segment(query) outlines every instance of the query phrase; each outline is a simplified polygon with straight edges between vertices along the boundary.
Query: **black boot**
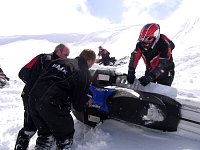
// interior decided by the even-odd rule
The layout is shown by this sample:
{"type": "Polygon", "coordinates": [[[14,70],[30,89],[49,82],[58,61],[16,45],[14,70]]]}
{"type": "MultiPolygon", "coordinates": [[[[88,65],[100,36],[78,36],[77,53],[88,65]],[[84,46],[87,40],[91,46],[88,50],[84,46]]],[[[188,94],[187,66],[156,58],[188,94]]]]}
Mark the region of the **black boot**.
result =
{"type": "Polygon", "coordinates": [[[32,131],[24,131],[24,129],[21,129],[18,134],[14,150],[27,150],[28,148],[29,142],[31,138],[35,133],[35,131],[30,132],[32,131]]]}
{"type": "Polygon", "coordinates": [[[55,143],[55,139],[54,139],[53,135],[47,135],[49,136],[41,135],[39,136],[38,137],[36,141],[36,143],[35,150],[49,150],[53,147],[55,143]]]}
{"type": "Polygon", "coordinates": [[[55,150],[70,150],[71,147],[73,143],[73,138],[68,138],[70,139],[67,139],[63,141],[56,141],[57,149],[55,150]]]}

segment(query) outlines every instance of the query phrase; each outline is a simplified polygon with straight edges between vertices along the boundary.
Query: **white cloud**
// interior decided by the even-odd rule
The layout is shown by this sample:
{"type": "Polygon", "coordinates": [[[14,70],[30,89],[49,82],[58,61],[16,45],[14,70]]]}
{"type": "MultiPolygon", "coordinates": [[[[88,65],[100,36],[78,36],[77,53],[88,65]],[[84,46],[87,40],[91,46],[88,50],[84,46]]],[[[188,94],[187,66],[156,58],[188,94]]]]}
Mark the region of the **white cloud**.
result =
{"type": "Polygon", "coordinates": [[[153,17],[148,13],[149,9],[150,6],[156,3],[160,3],[164,1],[165,0],[150,0],[152,1],[146,0],[124,0],[124,5],[123,5],[126,9],[126,10],[123,15],[123,22],[132,24],[148,22],[152,22],[153,21],[157,19],[153,17]]]}
{"type": "Polygon", "coordinates": [[[190,1],[186,0],[150,0],[152,1],[146,0],[123,0],[123,5],[126,9],[126,10],[123,14],[123,22],[131,24],[142,23],[159,21],[168,19],[173,18],[170,20],[175,20],[177,21],[172,23],[175,24],[192,17],[197,17],[200,13],[198,2],[199,1],[193,0],[190,1]]]}
{"type": "Polygon", "coordinates": [[[200,12],[199,7],[198,1],[194,0],[189,0],[191,1],[186,0],[182,0],[182,2],[179,6],[177,10],[178,11],[175,11],[170,17],[169,15],[169,19],[174,20],[176,20],[176,22],[181,22],[181,21],[193,18],[199,17],[200,12]]]}
{"type": "MultiPolygon", "coordinates": [[[[197,29],[199,25],[200,16],[199,18],[200,11],[199,8],[198,1],[194,0],[189,0],[191,1],[186,0],[182,0],[181,4],[179,6],[175,12],[169,16],[168,17],[163,23],[164,28],[161,29],[164,31],[169,31],[172,36],[170,37],[175,37],[179,36],[175,33],[177,33],[177,31],[181,32],[180,26],[185,29],[185,32],[192,29],[195,25],[197,29]]],[[[197,39],[193,37],[195,41],[197,39]]]]}
{"type": "Polygon", "coordinates": [[[0,1],[0,7],[1,29],[1,35],[5,35],[28,34],[36,34],[55,33],[82,32],[86,32],[99,29],[109,24],[108,20],[97,18],[91,15],[88,11],[86,5],[87,0],[75,0],[77,1],[69,0],[40,0],[7,0],[5,1],[0,1]]]}

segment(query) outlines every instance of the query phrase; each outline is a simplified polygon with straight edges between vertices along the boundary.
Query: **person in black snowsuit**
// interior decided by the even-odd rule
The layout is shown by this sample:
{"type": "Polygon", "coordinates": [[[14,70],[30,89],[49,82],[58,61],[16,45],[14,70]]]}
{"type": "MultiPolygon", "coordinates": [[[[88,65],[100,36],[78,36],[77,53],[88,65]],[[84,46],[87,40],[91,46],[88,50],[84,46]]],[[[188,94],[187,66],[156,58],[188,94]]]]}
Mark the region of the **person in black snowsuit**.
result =
{"type": "Polygon", "coordinates": [[[174,70],[175,66],[174,61],[173,63],[172,51],[175,47],[175,45],[166,35],[162,34],[160,34],[160,27],[158,24],[154,23],[150,23],[145,25],[142,29],[135,49],[131,54],[128,71],[127,79],[130,84],[134,83],[135,77],[135,70],[140,59],[142,57],[146,66],[146,68],[145,75],[139,78],[140,83],[144,86],[148,85],[151,81],[152,82],[169,86],[171,86],[172,83],[174,78],[175,72],[174,70]]]}
{"type": "Polygon", "coordinates": [[[111,65],[112,66],[115,62],[116,61],[115,57],[110,57],[110,52],[102,47],[102,46],[97,47],[99,48],[99,51],[98,56],[102,58],[101,59],[97,59],[96,63],[103,64],[105,66],[111,65]]]}
{"type": "Polygon", "coordinates": [[[61,150],[70,148],[73,142],[74,128],[74,124],[73,119],[70,113],[71,105],[77,111],[83,111],[87,102],[89,101],[89,97],[87,96],[89,87],[91,82],[91,76],[89,72],[89,68],[94,64],[96,57],[95,52],[89,49],[84,49],[81,53],[78,58],[72,59],[59,59],[52,62],[42,74],[35,84],[30,93],[29,102],[30,112],[33,120],[38,130],[38,137],[36,141],[35,150],[46,149],[50,149],[56,141],[57,149],[61,150]]]}
{"type": "Polygon", "coordinates": [[[38,79],[42,72],[48,65],[50,62],[59,58],[64,58],[68,56],[70,51],[68,47],[67,46],[63,44],[60,44],[56,46],[54,52],[49,54],[39,54],[28,63],[20,70],[18,75],[21,80],[25,83],[21,96],[23,101],[24,109],[24,122],[23,126],[20,130],[18,134],[14,150],[26,150],[28,147],[30,139],[36,132],[37,130],[35,126],[29,112],[28,103],[29,93],[37,79],[38,79]]]}

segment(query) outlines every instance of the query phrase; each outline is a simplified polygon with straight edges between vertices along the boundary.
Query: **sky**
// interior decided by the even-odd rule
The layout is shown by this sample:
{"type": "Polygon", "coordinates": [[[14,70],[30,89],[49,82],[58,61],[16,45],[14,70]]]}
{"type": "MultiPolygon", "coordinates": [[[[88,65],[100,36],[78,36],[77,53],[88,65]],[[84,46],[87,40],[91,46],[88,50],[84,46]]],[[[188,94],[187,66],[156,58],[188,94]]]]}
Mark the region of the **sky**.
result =
{"type": "MultiPolygon", "coordinates": [[[[75,127],[74,143],[71,150],[119,150],[123,149],[128,150],[193,150],[199,150],[200,144],[200,138],[199,127],[190,126],[187,129],[181,121],[177,132],[162,132],[140,127],[129,123],[116,121],[117,120],[107,120],[95,128],[91,128],[78,121],[74,117],[75,127]]],[[[18,131],[21,129],[23,122],[23,105],[20,95],[23,88],[24,84],[17,76],[20,69],[23,66],[31,59],[38,54],[43,52],[48,53],[52,52],[55,47],[58,43],[54,43],[47,40],[27,39],[29,40],[18,41],[14,41],[8,44],[0,45],[0,64],[5,73],[10,79],[7,86],[0,90],[0,150],[12,150],[14,146],[18,131]]],[[[199,38],[200,26],[200,19],[191,18],[183,21],[177,30],[171,32],[171,28],[164,28],[168,36],[173,39],[176,47],[173,51],[173,56],[176,67],[175,68],[176,73],[172,87],[177,89],[177,96],[175,99],[182,104],[186,104],[200,108],[200,77],[200,46],[198,36],[199,38]]],[[[129,57],[136,43],[141,26],[137,24],[133,26],[123,26],[119,25],[114,28],[102,30],[87,34],[83,39],[77,42],[67,43],[71,50],[70,57],[73,58],[77,56],[84,48],[90,48],[97,52],[97,48],[100,43],[103,47],[109,50],[112,56],[118,59],[128,56],[129,57]]],[[[141,60],[136,71],[136,77],[138,78],[144,74],[144,65],[141,60]]],[[[127,73],[128,63],[111,69],[116,69],[117,72],[122,72],[127,73]]],[[[34,149],[35,142],[37,135],[35,135],[30,142],[30,150],[34,149]]],[[[93,67],[106,69],[105,67],[95,64],[93,67]]],[[[166,21],[163,25],[167,27],[170,26],[170,22],[166,21]]]]}
{"type": "Polygon", "coordinates": [[[95,16],[99,18],[104,18],[108,19],[111,23],[120,23],[122,18],[122,14],[125,9],[123,6],[123,0],[92,0],[88,0],[86,4],[90,13],[95,16]]]}
{"type": "Polygon", "coordinates": [[[102,0],[58,0],[12,0],[0,0],[0,16],[1,20],[0,29],[0,36],[27,35],[32,35],[54,33],[87,33],[105,29],[117,24],[130,25],[143,24],[147,22],[156,22],[160,23],[164,20],[172,21],[169,19],[175,17],[177,21],[171,22],[175,27],[183,19],[194,17],[199,12],[198,5],[196,0],[150,0],[108,0],[110,1],[102,0]]]}

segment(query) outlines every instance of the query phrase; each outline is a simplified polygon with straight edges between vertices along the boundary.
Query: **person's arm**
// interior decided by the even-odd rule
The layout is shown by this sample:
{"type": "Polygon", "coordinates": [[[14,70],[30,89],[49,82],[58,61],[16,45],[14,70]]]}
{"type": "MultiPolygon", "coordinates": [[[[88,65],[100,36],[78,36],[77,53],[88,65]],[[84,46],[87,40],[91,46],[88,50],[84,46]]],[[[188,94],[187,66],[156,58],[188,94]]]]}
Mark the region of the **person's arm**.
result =
{"type": "Polygon", "coordinates": [[[98,58],[95,60],[95,63],[99,63],[102,62],[102,59],[98,58]]]}
{"type": "Polygon", "coordinates": [[[107,55],[108,55],[109,57],[110,53],[109,51],[105,49],[107,55]]]}
{"type": "Polygon", "coordinates": [[[165,42],[168,42],[171,49],[172,51],[175,47],[175,45],[173,41],[169,39],[166,35],[162,34],[162,38],[165,40],[167,41],[165,42]]]}
{"type": "Polygon", "coordinates": [[[90,72],[80,71],[74,76],[74,81],[75,81],[74,85],[74,89],[73,93],[72,102],[73,106],[76,111],[84,111],[85,107],[85,106],[89,100],[88,94],[89,92],[90,79],[91,77],[89,73],[90,72]]]}
{"type": "Polygon", "coordinates": [[[18,77],[25,83],[29,82],[32,71],[33,66],[34,66],[40,57],[40,55],[38,55],[35,57],[24,66],[21,68],[18,74],[18,77]]]}
{"type": "Polygon", "coordinates": [[[127,80],[130,84],[134,84],[133,83],[135,79],[135,70],[142,55],[142,53],[140,49],[139,49],[137,45],[135,49],[131,54],[131,56],[129,61],[128,70],[127,80]]]}
{"type": "Polygon", "coordinates": [[[150,73],[154,75],[155,78],[157,78],[161,75],[160,74],[164,73],[169,64],[169,61],[171,57],[171,50],[170,46],[166,43],[163,43],[160,48],[160,55],[159,62],[157,66],[157,67],[154,68],[150,73]]]}
{"type": "Polygon", "coordinates": [[[173,41],[171,41],[169,42],[171,49],[172,51],[175,47],[175,43],[174,45],[173,41]]]}

